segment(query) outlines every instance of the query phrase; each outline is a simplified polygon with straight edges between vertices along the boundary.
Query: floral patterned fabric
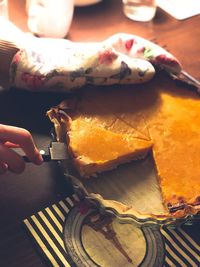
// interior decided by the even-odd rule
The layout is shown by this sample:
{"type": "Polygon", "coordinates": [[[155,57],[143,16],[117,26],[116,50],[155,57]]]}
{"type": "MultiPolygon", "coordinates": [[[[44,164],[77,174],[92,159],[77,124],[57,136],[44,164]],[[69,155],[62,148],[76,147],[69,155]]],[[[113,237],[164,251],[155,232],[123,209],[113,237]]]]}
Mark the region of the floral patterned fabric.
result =
{"type": "Polygon", "coordinates": [[[123,33],[114,35],[102,42],[96,43],[76,43],[65,40],[42,39],[32,37],[31,44],[16,54],[13,59],[10,69],[10,74],[11,86],[34,91],[70,91],[88,84],[97,85],[126,84],[131,84],[147,82],[155,75],[155,66],[172,73],[179,73],[181,69],[180,64],[176,58],[162,48],[149,41],[137,36],[123,33]]]}

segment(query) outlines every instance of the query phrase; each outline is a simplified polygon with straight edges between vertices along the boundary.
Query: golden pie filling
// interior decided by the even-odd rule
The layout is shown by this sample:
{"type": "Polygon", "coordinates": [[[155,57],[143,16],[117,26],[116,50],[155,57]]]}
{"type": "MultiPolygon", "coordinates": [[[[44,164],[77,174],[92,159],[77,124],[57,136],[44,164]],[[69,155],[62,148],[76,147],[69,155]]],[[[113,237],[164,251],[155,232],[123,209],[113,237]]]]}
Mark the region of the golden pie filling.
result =
{"type": "Polygon", "coordinates": [[[175,216],[182,216],[186,214],[196,214],[200,209],[200,99],[198,95],[186,89],[177,88],[177,90],[155,86],[148,88],[142,87],[136,88],[125,88],[100,90],[98,89],[86,90],[78,97],[74,96],[73,101],[66,100],[59,106],[50,110],[48,114],[50,118],[58,128],[58,124],[63,129],[65,129],[67,142],[76,167],[82,176],[91,176],[99,172],[114,168],[123,163],[140,158],[144,158],[148,152],[152,152],[158,175],[158,179],[164,203],[167,210],[175,216]],[[73,113],[70,106],[74,100],[73,107],[73,113]]]}
{"type": "Polygon", "coordinates": [[[134,159],[143,158],[151,147],[153,145],[150,141],[141,139],[134,137],[130,134],[122,134],[110,131],[100,126],[93,125],[92,119],[82,118],[81,119],[77,119],[71,122],[70,129],[68,133],[69,139],[69,145],[72,150],[73,155],[76,159],[76,164],[79,169],[82,176],[87,176],[91,175],[92,168],[94,173],[98,171],[106,170],[113,167],[113,163],[116,166],[124,161],[127,162],[134,159]],[[81,164],[87,165],[87,168],[81,167],[81,164]]]}
{"type": "Polygon", "coordinates": [[[199,122],[200,110],[200,102],[199,97],[186,98],[181,96],[176,96],[163,93],[161,94],[162,104],[160,111],[160,115],[157,122],[149,127],[150,134],[153,144],[153,155],[158,172],[163,198],[169,207],[177,203],[180,204],[189,203],[192,205],[198,204],[200,193],[200,126],[199,122]]]}

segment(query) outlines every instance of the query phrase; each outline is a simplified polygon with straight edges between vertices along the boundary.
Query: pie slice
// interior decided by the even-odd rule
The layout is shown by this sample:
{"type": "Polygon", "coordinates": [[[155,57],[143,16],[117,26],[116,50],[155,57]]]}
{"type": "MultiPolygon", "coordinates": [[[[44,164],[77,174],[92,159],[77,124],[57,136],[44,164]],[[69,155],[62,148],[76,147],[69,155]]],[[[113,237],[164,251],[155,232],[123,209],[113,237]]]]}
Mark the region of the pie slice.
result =
{"type": "Polygon", "coordinates": [[[200,114],[200,101],[199,96],[194,93],[184,89],[180,89],[175,91],[161,84],[157,84],[154,82],[147,87],[143,86],[120,88],[108,88],[105,90],[98,89],[86,90],[71,100],[66,100],[57,107],[51,109],[48,113],[50,119],[54,122],[56,129],[58,138],[68,142],[70,152],[73,158],[76,167],[82,176],[94,176],[96,173],[115,168],[119,165],[140,158],[144,158],[150,150],[153,156],[157,171],[160,188],[165,209],[169,216],[180,217],[190,214],[197,214],[200,210],[200,133],[200,126],[199,122],[200,114]]]}
{"type": "Polygon", "coordinates": [[[74,159],[74,163],[82,176],[87,177],[91,176],[104,171],[115,168],[120,164],[134,160],[144,158],[151,148],[153,143],[149,140],[145,140],[140,138],[135,137],[134,135],[122,133],[117,133],[110,130],[106,129],[102,126],[96,124],[96,120],[92,121],[91,118],[83,117],[77,118],[76,120],[72,120],[67,117],[66,126],[67,124],[69,143],[69,148],[74,159]]]}

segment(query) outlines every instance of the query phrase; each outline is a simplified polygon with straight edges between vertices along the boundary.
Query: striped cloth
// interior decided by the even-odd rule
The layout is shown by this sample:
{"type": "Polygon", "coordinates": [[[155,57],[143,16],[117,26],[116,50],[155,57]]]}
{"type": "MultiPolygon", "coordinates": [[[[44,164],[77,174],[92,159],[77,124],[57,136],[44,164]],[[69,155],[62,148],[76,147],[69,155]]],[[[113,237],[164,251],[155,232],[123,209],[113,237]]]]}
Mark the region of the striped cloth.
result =
{"type": "MultiPolygon", "coordinates": [[[[58,266],[73,267],[75,265],[66,250],[63,239],[63,232],[65,221],[70,211],[79,200],[75,194],[39,212],[24,220],[25,229],[27,230],[39,251],[47,261],[47,266],[58,266]]],[[[163,227],[161,230],[165,245],[165,258],[163,264],[166,267],[200,267],[200,221],[198,220],[191,225],[184,225],[178,228],[174,229],[167,227],[163,227]]]]}

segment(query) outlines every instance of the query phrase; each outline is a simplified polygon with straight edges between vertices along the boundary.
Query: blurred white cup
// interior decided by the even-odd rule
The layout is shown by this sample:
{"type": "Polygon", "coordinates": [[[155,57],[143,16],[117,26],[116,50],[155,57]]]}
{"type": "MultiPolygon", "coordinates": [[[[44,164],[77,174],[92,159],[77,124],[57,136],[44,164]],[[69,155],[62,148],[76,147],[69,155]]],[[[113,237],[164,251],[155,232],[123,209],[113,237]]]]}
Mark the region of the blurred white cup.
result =
{"type": "Polygon", "coordinates": [[[67,34],[69,30],[72,21],[74,8],[74,0],[26,0],[26,6],[28,17],[28,27],[31,32],[41,37],[64,38],[67,34]]]}
{"type": "Polygon", "coordinates": [[[0,16],[5,18],[8,19],[8,1],[6,0],[0,0],[0,16]]]}
{"type": "Polygon", "coordinates": [[[138,21],[145,22],[150,21],[154,18],[156,11],[156,0],[122,0],[123,2],[123,10],[125,15],[129,18],[133,20],[138,21]]]}

